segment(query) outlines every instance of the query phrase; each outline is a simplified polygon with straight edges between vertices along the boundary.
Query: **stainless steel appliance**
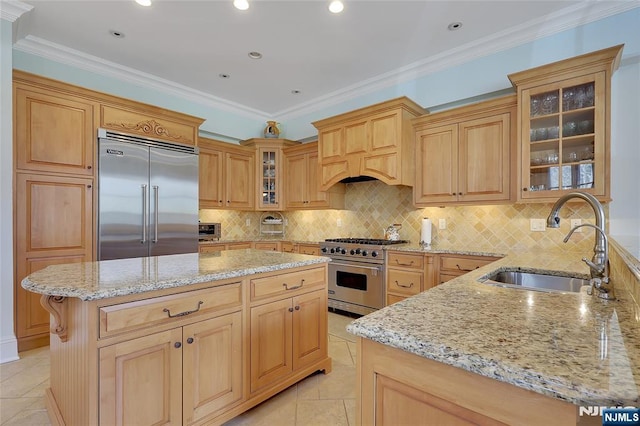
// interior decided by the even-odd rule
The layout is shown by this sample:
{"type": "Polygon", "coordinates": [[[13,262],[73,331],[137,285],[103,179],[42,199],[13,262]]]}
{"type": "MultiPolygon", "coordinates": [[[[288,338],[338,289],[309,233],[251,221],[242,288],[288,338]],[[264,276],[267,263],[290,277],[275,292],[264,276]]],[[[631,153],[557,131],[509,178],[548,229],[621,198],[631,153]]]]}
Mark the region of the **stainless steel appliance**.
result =
{"type": "Polygon", "coordinates": [[[394,244],[403,244],[409,242],[405,240],[392,240],[357,238],[340,238],[336,239],[328,239],[321,243],[321,253],[329,256],[333,260],[329,263],[328,294],[328,307],[356,314],[365,315],[383,307],[385,294],[385,261],[386,253],[383,247],[394,244]]]}
{"type": "Polygon", "coordinates": [[[98,259],[103,260],[198,252],[198,149],[192,146],[169,143],[151,139],[111,132],[104,129],[98,129],[98,162],[98,259]]]}
{"type": "Polygon", "coordinates": [[[199,241],[216,241],[220,239],[221,235],[221,223],[199,223],[198,227],[199,229],[199,236],[198,234],[199,241]]]}

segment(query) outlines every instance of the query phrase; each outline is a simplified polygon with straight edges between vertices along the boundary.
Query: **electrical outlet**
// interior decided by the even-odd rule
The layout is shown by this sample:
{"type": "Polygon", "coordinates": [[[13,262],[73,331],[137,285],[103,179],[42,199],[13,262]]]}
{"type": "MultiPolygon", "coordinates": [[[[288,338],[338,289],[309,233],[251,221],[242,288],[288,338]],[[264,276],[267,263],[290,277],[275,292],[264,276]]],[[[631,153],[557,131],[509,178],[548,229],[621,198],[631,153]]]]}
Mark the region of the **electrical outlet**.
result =
{"type": "MultiPolygon", "coordinates": [[[[571,229],[575,228],[577,226],[581,225],[582,223],[581,219],[571,219],[570,222],[571,229]]],[[[582,232],[582,228],[579,228],[574,231],[575,232],[579,233],[582,232]]]]}
{"type": "Polygon", "coordinates": [[[446,229],[447,225],[446,223],[446,219],[442,218],[440,220],[439,218],[438,225],[439,229],[442,230],[446,229]]]}
{"type": "Polygon", "coordinates": [[[286,217],[284,220],[284,224],[285,226],[288,225],[288,220],[286,217]]]}
{"type": "Polygon", "coordinates": [[[342,219],[338,218],[336,222],[337,227],[342,227],[342,219]]]}
{"type": "Polygon", "coordinates": [[[537,232],[545,232],[546,228],[546,220],[544,219],[530,219],[530,231],[537,232]]]}
{"type": "Polygon", "coordinates": [[[246,226],[250,226],[251,224],[251,219],[249,218],[247,218],[245,222],[246,224],[246,226]]]}

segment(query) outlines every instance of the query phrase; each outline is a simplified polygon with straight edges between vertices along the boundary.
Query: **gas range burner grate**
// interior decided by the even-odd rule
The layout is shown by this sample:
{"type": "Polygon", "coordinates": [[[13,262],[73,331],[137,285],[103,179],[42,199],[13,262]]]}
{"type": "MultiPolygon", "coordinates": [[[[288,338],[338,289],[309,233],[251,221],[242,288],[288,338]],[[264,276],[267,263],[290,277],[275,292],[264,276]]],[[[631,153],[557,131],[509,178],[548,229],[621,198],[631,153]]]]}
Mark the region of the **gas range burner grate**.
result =
{"type": "Polygon", "coordinates": [[[335,239],[326,239],[325,242],[345,243],[352,244],[375,245],[383,245],[402,244],[410,242],[406,240],[388,240],[382,239],[360,238],[337,238],[335,239]]]}

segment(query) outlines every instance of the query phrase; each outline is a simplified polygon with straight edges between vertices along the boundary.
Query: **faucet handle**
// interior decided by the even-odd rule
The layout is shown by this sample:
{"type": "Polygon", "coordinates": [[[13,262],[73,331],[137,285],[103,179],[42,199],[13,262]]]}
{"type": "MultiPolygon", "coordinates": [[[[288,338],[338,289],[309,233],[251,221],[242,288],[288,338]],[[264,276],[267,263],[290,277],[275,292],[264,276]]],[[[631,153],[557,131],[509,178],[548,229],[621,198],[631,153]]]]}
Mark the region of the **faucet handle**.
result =
{"type": "Polygon", "coordinates": [[[593,270],[598,273],[602,273],[604,271],[605,267],[604,265],[599,265],[594,263],[588,259],[583,257],[582,260],[584,262],[593,270]]]}

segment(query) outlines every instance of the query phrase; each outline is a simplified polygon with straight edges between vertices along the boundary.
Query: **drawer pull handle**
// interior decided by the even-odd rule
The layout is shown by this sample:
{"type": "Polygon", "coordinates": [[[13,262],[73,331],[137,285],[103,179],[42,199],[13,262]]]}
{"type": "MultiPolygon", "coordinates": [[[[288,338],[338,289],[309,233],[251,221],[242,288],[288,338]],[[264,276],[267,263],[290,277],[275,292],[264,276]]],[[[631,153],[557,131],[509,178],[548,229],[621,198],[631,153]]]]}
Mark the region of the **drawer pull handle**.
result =
{"type": "MultiPolygon", "coordinates": [[[[456,266],[458,269],[458,270],[462,271],[467,272],[473,271],[473,269],[465,269],[460,267],[457,263],[456,266]]],[[[480,266],[476,266],[476,268],[473,268],[476,269],[480,268],[478,267],[480,266]]]]}
{"type": "Polygon", "coordinates": [[[288,283],[283,283],[283,287],[285,287],[285,290],[293,290],[298,289],[302,287],[304,282],[304,279],[302,279],[299,285],[290,287],[286,284],[288,283]]]}
{"type": "Polygon", "coordinates": [[[414,262],[412,259],[409,263],[402,263],[397,259],[396,258],[396,263],[401,266],[412,266],[414,262]]]}
{"type": "Polygon", "coordinates": [[[404,285],[400,283],[396,280],[395,281],[396,285],[400,287],[406,288],[410,288],[415,284],[412,282],[408,285],[404,285]]]}
{"type": "Polygon", "coordinates": [[[163,311],[167,313],[169,318],[172,318],[185,316],[199,311],[201,306],[204,302],[203,301],[199,301],[196,309],[189,311],[182,312],[174,315],[173,316],[168,308],[164,308],[163,311]]]}

